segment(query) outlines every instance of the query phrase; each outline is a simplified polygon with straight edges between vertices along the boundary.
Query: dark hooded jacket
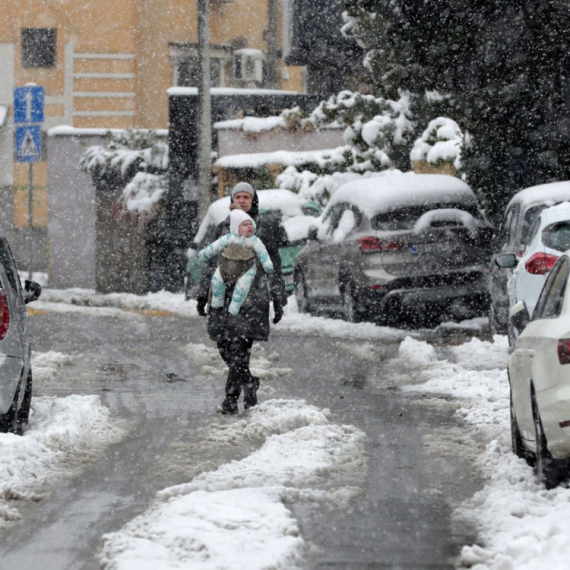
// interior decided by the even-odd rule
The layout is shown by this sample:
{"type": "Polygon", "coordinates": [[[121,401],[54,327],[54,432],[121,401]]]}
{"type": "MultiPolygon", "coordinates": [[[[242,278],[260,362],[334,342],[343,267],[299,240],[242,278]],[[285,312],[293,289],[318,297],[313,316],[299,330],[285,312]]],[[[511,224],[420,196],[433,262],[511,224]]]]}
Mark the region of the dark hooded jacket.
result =
{"type": "MultiPolygon", "coordinates": [[[[215,341],[240,337],[260,341],[267,340],[269,333],[269,301],[282,307],[287,304],[287,297],[283,280],[279,252],[279,248],[289,246],[286,234],[280,222],[280,217],[272,213],[260,214],[257,193],[253,200],[251,209],[248,213],[253,219],[256,225],[256,234],[266,247],[274,267],[274,272],[268,276],[262,271],[258,271],[249,293],[236,317],[229,315],[228,308],[234,287],[226,287],[226,302],[224,307],[219,309],[211,309],[208,324],[208,332],[211,339],[215,341]],[[267,287],[269,281],[270,293],[267,287]]],[[[197,301],[208,302],[211,278],[217,266],[217,258],[212,258],[205,264],[201,278],[197,297],[197,301]]],[[[213,241],[229,232],[230,225],[229,216],[218,225],[213,241]]]]}

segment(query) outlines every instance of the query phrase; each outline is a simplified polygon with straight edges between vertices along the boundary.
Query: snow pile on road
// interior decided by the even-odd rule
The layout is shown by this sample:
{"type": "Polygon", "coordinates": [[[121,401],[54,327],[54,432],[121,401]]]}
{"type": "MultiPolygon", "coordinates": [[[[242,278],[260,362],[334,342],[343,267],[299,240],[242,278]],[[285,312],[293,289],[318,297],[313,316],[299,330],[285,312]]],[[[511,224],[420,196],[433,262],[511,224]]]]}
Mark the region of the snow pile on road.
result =
{"type": "Polygon", "coordinates": [[[112,309],[144,314],[165,314],[169,313],[192,317],[198,316],[196,308],[196,300],[185,301],[183,293],[170,293],[165,290],[144,295],[138,295],[127,293],[118,293],[100,294],[88,289],[75,288],[62,290],[56,289],[46,289],[42,291],[41,301],[36,301],[32,307],[47,310],[64,310],[64,305],[72,305],[76,311],[100,311],[107,307],[110,317],[119,314],[110,310],[112,309]]]}
{"type": "Polygon", "coordinates": [[[122,435],[122,430],[110,422],[109,410],[102,405],[98,396],[80,396],[74,395],[63,398],[35,398],[32,407],[32,414],[29,427],[24,436],[17,436],[13,434],[0,434],[0,528],[4,528],[7,521],[20,519],[20,515],[12,500],[41,500],[48,485],[59,479],[75,474],[84,464],[91,461],[106,446],[118,440],[122,435]]]}
{"type": "Polygon", "coordinates": [[[437,359],[435,349],[427,343],[418,341],[408,336],[401,342],[399,349],[399,358],[408,360],[408,362],[421,366],[427,363],[436,361],[437,359]]]}
{"type": "MultiPolygon", "coordinates": [[[[34,303],[31,311],[72,312],[79,312],[101,316],[114,316],[135,318],[139,315],[165,315],[172,314],[189,317],[198,317],[195,300],[185,300],[183,293],[173,293],[162,291],[140,295],[125,293],[98,294],[91,290],[75,288],[66,290],[50,289],[43,289],[41,300],[34,303]]],[[[414,334],[407,331],[390,327],[382,327],[370,322],[358,323],[350,323],[342,320],[311,315],[299,312],[295,296],[290,296],[281,321],[275,327],[276,332],[287,331],[300,335],[369,340],[381,339],[397,341],[414,334]]],[[[441,326],[445,328],[466,328],[478,330],[487,324],[487,319],[474,319],[461,323],[445,323],[441,326]]],[[[205,319],[199,318],[205,323],[205,319]]]]}
{"type": "MultiPolygon", "coordinates": [[[[405,387],[409,391],[420,391],[424,393],[451,395],[460,401],[461,407],[455,412],[489,441],[485,451],[475,462],[486,480],[486,486],[456,512],[456,516],[471,520],[479,530],[479,544],[463,547],[460,563],[475,570],[528,570],[542,568],[561,570],[568,568],[570,556],[570,530],[567,523],[570,513],[570,489],[561,487],[548,491],[536,483],[531,467],[512,453],[510,442],[509,391],[506,364],[508,356],[508,343],[505,337],[495,336],[492,343],[475,339],[446,351],[447,360],[431,361],[423,372],[424,384],[405,387]]],[[[428,351],[424,342],[406,339],[407,348],[414,344],[419,352],[428,351]]]]}
{"type": "Polygon", "coordinates": [[[32,352],[33,382],[43,382],[51,380],[55,378],[60,367],[68,365],[73,362],[73,356],[55,351],[50,351],[43,353],[32,352]]]}
{"type": "Polygon", "coordinates": [[[286,330],[293,333],[314,336],[325,336],[334,338],[371,339],[392,339],[397,340],[402,339],[411,333],[398,329],[389,327],[381,327],[371,322],[357,323],[352,323],[337,319],[315,316],[304,313],[299,313],[295,296],[289,298],[288,303],[284,310],[284,316],[281,322],[277,325],[276,330],[286,330]]]}
{"type": "Polygon", "coordinates": [[[252,409],[245,430],[243,419],[224,429],[217,425],[213,430],[213,438],[227,437],[241,440],[263,436],[267,437],[261,448],[241,460],[225,464],[214,471],[201,474],[189,483],[168,488],[159,493],[156,503],[146,512],[126,525],[121,531],[104,536],[103,567],[111,570],[191,567],[201,570],[228,568],[255,570],[268,569],[292,569],[302,567],[306,546],[296,521],[284,504],[283,500],[299,500],[337,503],[350,500],[365,477],[367,461],[364,445],[365,435],[355,427],[330,424],[326,412],[301,402],[272,400],[252,409]]]}

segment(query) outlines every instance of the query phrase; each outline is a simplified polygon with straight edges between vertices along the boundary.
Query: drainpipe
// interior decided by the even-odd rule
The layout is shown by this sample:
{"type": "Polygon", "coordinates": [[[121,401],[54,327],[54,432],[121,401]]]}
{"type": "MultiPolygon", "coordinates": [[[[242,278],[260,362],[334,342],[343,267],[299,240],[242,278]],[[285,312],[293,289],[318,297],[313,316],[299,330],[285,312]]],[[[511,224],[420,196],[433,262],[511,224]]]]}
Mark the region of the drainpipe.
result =
{"type": "Polygon", "coordinates": [[[277,28],[277,0],[268,0],[268,47],[267,70],[267,87],[271,89],[275,89],[276,62],[277,48],[276,44],[277,28]]]}

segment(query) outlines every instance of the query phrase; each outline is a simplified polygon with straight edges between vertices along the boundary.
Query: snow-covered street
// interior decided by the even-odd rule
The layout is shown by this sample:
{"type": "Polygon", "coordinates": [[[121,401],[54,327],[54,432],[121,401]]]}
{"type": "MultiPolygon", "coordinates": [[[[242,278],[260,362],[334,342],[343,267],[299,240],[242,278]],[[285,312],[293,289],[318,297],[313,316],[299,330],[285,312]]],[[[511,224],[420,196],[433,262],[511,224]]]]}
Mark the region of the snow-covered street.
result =
{"type": "Polygon", "coordinates": [[[563,519],[570,498],[566,487],[547,492],[535,483],[531,468],[511,453],[506,366],[508,343],[504,337],[486,338],[484,320],[444,325],[438,329],[412,332],[299,314],[293,301],[267,344],[254,345],[252,368],[262,380],[260,406],[230,419],[214,413],[223,392],[224,367],[213,345],[204,336],[204,322],[196,317],[195,304],[173,294],[98,296],[89,291],[49,291],[31,310],[36,340],[34,359],[35,398],[30,429],[24,436],[0,435],[2,486],[0,546],[4,563],[32,568],[99,568],[117,569],[166,568],[357,568],[383,558],[389,564],[416,568],[464,566],[479,570],[513,568],[565,567],[567,534],[563,519]]]}

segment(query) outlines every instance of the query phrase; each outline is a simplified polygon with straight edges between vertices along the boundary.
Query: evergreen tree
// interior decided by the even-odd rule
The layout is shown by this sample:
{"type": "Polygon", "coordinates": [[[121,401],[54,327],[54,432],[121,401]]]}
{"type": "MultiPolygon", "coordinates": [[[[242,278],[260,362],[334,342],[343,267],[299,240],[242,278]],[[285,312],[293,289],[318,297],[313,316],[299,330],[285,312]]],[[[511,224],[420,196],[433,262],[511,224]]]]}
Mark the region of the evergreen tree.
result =
{"type": "MultiPolygon", "coordinates": [[[[566,80],[570,54],[570,4],[562,0],[435,0],[428,2],[409,0],[344,0],[347,21],[344,32],[358,39],[367,50],[367,60],[378,92],[389,97],[399,88],[418,94],[430,89],[449,95],[447,115],[456,120],[464,131],[470,132],[472,143],[463,153],[463,164],[470,184],[484,196],[489,213],[498,215],[512,194],[521,188],[540,183],[570,178],[568,139],[570,120],[570,93],[566,80]]],[[[412,107],[419,124],[434,118],[433,110],[421,104],[422,98],[415,98],[416,106],[412,107]]]]}

